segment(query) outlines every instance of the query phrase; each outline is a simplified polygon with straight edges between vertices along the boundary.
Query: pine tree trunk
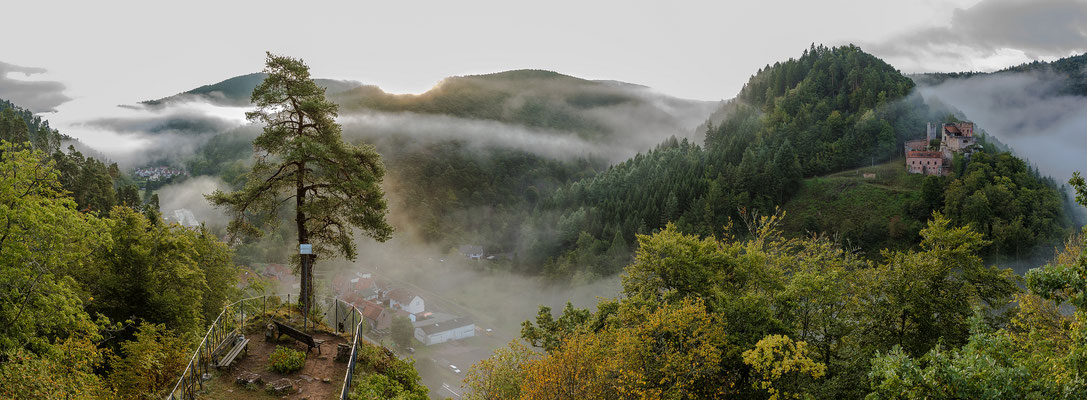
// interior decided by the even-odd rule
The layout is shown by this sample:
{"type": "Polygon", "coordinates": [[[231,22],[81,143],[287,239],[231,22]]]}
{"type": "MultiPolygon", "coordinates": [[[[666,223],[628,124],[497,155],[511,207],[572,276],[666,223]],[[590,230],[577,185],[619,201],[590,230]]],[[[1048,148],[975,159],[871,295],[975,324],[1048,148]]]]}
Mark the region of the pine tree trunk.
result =
{"type": "MultiPolygon", "coordinates": [[[[296,224],[298,235],[298,243],[299,245],[308,243],[308,234],[305,224],[306,216],[302,210],[305,203],[305,192],[304,185],[305,165],[300,162],[297,166],[298,170],[296,177],[296,224]]],[[[311,255],[305,254],[300,254],[300,273],[301,277],[300,288],[300,297],[302,301],[303,329],[305,330],[308,325],[308,317],[312,300],[312,289],[311,280],[312,280],[310,260],[311,255]]]]}

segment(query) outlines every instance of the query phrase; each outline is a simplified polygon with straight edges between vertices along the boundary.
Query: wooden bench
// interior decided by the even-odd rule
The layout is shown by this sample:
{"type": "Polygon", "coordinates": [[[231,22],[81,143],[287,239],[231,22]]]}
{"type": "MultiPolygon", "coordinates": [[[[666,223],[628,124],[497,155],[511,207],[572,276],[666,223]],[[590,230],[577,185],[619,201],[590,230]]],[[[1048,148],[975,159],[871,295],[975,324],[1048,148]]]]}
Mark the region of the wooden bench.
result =
{"type": "Polygon", "coordinates": [[[321,350],[320,345],[325,341],[320,339],[315,339],[310,335],[276,320],[271,321],[276,325],[277,336],[276,334],[277,341],[282,334],[286,334],[294,339],[307,345],[307,353],[314,347],[318,348],[318,353],[321,354],[321,350]]]}
{"type": "Polygon", "coordinates": [[[247,346],[250,340],[242,335],[237,336],[232,338],[236,343],[216,365],[216,368],[220,368],[229,367],[230,365],[243,350],[247,353],[247,346]]]}
{"type": "Polygon", "coordinates": [[[226,349],[231,348],[234,344],[239,333],[236,329],[227,334],[226,338],[211,352],[209,358],[215,358],[222,354],[226,349]]]}

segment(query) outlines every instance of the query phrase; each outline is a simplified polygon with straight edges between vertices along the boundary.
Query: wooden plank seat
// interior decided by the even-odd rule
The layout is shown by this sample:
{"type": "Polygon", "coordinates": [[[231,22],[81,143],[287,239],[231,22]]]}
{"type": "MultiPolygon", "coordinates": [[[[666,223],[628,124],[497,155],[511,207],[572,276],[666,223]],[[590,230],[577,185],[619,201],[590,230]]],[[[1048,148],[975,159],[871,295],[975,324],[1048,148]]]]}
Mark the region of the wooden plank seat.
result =
{"type": "Polygon", "coordinates": [[[302,343],[307,345],[307,353],[315,346],[318,350],[318,354],[321,354],[321,349],[320,345],[325,341],[321,339],[316,339],[309,335],[295,328],[276,320],[271,321],[275,324],[277,333],[276,337],[277,341],[281,335],[285,334],[302,343]]]}
{"type": "Polygon", "coordinates": [[[217,368],[229,367],[236,358],[244,350],[247,355],[247,346],[250,340],[242,335],[238,335],[234,340],[235,344],[223,357],[216,365],[217,368]]]}
{"type": "Polygon", "coordinates": [[[221,354],[228,349],[232,348],[236,342],[236,338],[239,334],[238,330],[234,330],[227,334],[226,338],[210,353],[210,358],[216,358],[221,354]]]}

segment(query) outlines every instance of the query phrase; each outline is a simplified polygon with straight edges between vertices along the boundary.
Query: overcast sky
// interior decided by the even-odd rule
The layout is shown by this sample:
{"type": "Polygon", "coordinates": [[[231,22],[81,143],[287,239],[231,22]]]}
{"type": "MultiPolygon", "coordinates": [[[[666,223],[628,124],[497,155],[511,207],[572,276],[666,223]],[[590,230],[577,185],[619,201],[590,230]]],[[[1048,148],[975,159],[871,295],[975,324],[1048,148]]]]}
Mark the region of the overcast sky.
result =
{"type": "Polygon", "coordinates": [[[322,1],[216,1],[170,2],[129,1],[79,2],[24,1],[5,5],[5,39],[0,56],[0,98],[33,98],[25,105],[38,111],[59,110],[48,118],[80,137],[78,121],[139,100],[158,98],[263,68],[264,50],[304,58],[315,76],[358,80],[397,93],[425,91],[443,77],[524,68],[547,69],[585,78],[620,80],[649,86],[667,94],[694,99],[717,100],[733,97],[752,73],[765,64],[797,56],[813,42],[831,45],[855,42],[906,72],[996,69],[1035,59],[1054,59],[1087,49],[1087,0],[879,0],[646,2],[640,1],[354,1],[338,3],[322,1]]]}

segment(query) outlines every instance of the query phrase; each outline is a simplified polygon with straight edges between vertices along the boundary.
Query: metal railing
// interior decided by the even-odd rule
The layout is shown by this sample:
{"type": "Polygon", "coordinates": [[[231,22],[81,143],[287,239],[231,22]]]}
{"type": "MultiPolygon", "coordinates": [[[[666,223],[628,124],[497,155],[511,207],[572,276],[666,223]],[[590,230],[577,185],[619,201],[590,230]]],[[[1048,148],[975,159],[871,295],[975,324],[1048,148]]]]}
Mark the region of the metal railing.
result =
{"type": "MultiPolygon", "coordinates": [[[[358,324],[354,328],[354,332],[352,335],[352,345],[346,373],[341,391],[340,398],[342,400],[348,400],[348,395],[350,392],[354,371],[357,361],[357,356],[359,340],[362,335],[362,325],[364,321],[361,317],[361,313],[359,313],[360,316],[358,324]]],[[[357,312],[357,308],[351,307],[357,312]]]]}
{"type": "MultiPolygon", "coordinates": [[[[193,400],[197,398],[197,392],[203,389],[205,378],[220,347],[236,331],[240,333],[247,319],[254,316],[263,316],[268,314],[269,299],[273,299],[273,312],[285,305],[291,310],[291,294],[283,295],[266,295],[246,298],[227,305],[208,329],[207,333],[195,350],[188,364],[172,390],[164,398],[168,400],[193,400]],[[284,298],[288,301],[282,303],[277,300],[284,298]]],[[[339,334],[347,333],[352,336],[351,356],[340,397],[346,399],[357,353],[357,347],[364,320],[362,313],[353,305],[340,299],[329,297],[319,297],[313,314],[319,314],[325,324],[339,334]]],[[[294,318],[288,310],[288,321],[294,318]]]]}

